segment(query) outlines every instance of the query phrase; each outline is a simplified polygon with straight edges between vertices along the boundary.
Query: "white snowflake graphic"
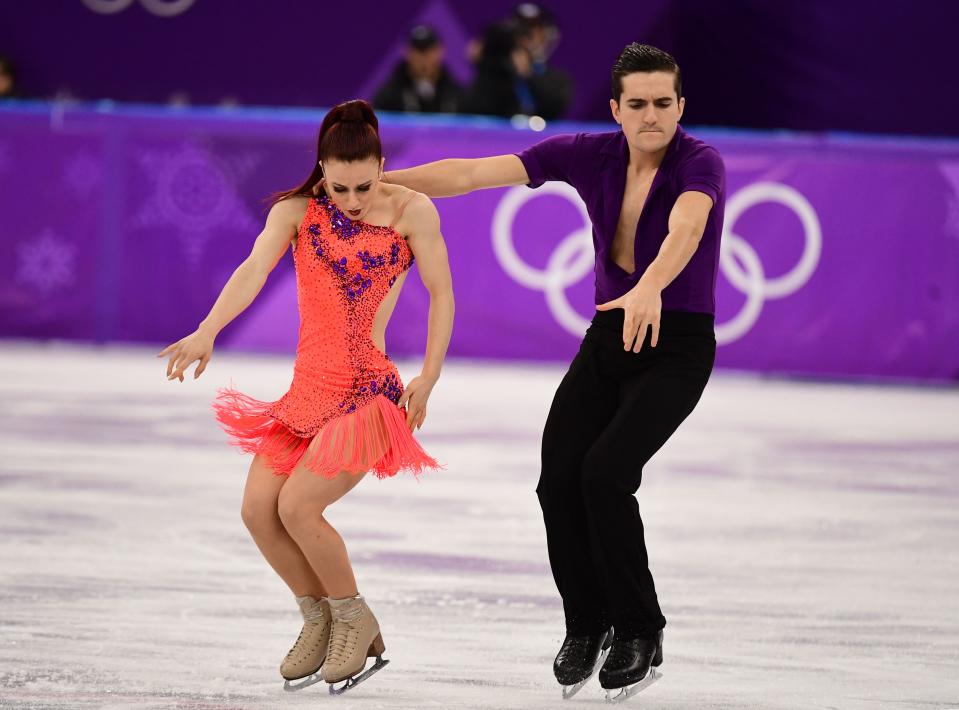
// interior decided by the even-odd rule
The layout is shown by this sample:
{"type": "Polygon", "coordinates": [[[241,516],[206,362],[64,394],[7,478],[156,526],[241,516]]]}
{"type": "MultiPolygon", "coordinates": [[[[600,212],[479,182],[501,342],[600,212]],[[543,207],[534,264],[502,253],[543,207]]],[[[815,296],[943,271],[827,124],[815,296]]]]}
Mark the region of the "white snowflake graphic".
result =
{"type": "Polygon", "coordinates": [[[256,227],[256,223],[245,204],[236,195],[235,182],[244,178],[254,170],[259,160],[251,155],[238,155],[225,162],[200,146],[186,145],[175,151],[144,151],[138,156],[138,160],[153,188],[132,224],[137,228],[172,227],[188,264],[193,268],[197,267],[207,244],[217,231],[252,232],[256,227]]]}
{"type": "Polygon", "coordinates": [[[72,286],[76,280],[76,246],[48,229],[34,239],[29,240],[18,246],[17,253],[16,281],[35,290],[45,297],[72,286]]]}

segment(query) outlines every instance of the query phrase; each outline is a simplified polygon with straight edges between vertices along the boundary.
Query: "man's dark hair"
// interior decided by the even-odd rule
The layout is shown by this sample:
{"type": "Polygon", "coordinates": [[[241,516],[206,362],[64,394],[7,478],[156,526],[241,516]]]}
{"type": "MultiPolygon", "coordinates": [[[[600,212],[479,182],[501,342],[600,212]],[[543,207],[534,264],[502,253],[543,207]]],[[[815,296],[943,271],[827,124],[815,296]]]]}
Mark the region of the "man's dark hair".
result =
{"type": "Polygon", "coordinates": [[[614,64],[612,70],[612,97],[618,104],[623,91],[622,78],[629,74],[639,72],[652,72],[661,71],[674,73],[674,87],[678,98],[682,98],[682,85],[680,68],[672,56],[664,51],[652,46],[633,42],[625,47],[614,64]]]}
{"type": "Polygon", "coordinates": [[[417,25],[410,30],[408,37],[408,45],[415,50],[423,51],[431,48],[437,45],[441,44],[440,38],[433,27],[426,25],[417,25]]]}

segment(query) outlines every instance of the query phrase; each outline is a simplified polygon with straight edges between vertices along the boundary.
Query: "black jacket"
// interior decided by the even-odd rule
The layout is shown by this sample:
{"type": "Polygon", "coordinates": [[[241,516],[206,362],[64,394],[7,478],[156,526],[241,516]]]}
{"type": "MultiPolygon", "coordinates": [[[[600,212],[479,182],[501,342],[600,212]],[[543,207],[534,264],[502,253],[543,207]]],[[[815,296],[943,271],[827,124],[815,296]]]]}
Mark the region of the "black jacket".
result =
{"type": "Polygon", "coordinates": [[[423,97],[416,92],[413,80],[410,76],[406,60],[401,60],[396,66],[390,78],[376,92],[373,103],[375,108],[390,111],[421,113],[454,113],[459,111],[463,93],[462,88],[449,74],[444,65],[436,84],[434,97],[430,98],[423,97]]]}
{"type": "Polygon", "coordinates": [[[461,103],[463,112],[476,114],[509,117],[519,113],[538,115],[548,120],[562,117],[572,99],[572,82],[563,71],[549,68],[524,80],[519,78],[507,62],[481,63],[477,68],[476,79],[461,103]],[[518,88],[524,82],[533,105],[524,106],[518,88]]]}

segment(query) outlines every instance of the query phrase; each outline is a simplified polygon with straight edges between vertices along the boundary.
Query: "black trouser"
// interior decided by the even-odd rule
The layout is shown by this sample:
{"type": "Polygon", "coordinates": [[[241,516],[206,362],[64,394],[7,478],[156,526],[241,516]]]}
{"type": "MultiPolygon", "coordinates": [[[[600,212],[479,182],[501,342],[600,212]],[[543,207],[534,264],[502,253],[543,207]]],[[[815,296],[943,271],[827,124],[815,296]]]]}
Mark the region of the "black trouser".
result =
{"type": "Polygon", "coordinates": [[[536,490],[543,510],[552,573],[563,600],[568,634],[589,635],[614,625],[618,638],[634,638],[660,630],[665,624],[648,564],[643,525],[636,497],[645,464],[660,449],[698,402],[710,374],[715,356],[714,318],[710,314],[663,311],[657,348],[650,347],[648,334],[640,354],[624,350],[622,334],[624,311],[597,312],[578,352],[555,395],[543,434],[541,476],[536,490]]]}

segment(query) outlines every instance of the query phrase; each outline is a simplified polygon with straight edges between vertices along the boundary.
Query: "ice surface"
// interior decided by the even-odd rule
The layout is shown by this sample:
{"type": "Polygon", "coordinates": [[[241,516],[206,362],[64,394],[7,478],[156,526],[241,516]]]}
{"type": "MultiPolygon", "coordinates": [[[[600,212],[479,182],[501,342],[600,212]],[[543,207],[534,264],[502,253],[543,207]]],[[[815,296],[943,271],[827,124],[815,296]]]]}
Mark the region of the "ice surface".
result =
{"type": "MultiPolygon", "coordinates": [[[[561,608],[550,576],[535,489],[541,427],[562,367],[450,362],[435,390],[421,441],[448,469],[416,480],[368,478],[329,514],[349,546],[361,588],[380,619],[391,665],[344,698],[329,698],[322,683],[296,694],[284,693],[277,666],[300,630],[294,598],[261,557],[240,520],[239,507],[248,459],[227,446],[208,409],[214,387],[229,383],[262,400],[282,395],[291,380],[291,359],[217,355],[200,381],[167,382],[151,350],[3,343],[0,353],[0,708],[222,709],[336,706],[340,708],[565,708],[550,667],[563,635],[561,608]]],[[[664,679],[628,704],[661,709],[959,708],[959,391],[789,382],[718,374],[712,380],[697,410],[647,468],[640,494],[652,567],[666,617],[664,679]]],[[[569,705],[600,706],[603,695],[594,679],[569,705]]],[[[404,379],[415,373],[414,363],[400,363],[404,379]]]]}

